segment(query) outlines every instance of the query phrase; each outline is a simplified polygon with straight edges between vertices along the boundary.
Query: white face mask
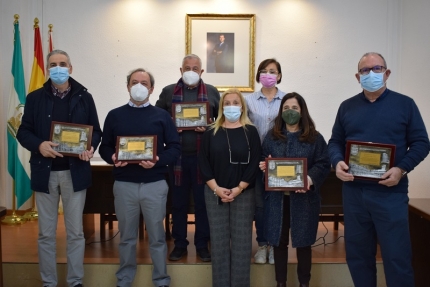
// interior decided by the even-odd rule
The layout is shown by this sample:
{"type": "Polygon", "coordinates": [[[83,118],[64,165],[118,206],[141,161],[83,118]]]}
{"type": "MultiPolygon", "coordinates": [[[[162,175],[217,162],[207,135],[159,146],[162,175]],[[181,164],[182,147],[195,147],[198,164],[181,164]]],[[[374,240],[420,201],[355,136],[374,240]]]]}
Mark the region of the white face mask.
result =
{"type": "Polygon", "coordinates": [[[149,92],[147,88],[141,84],[139,82],[131,87],[130,92],[131,97],[136,101],[140,102],[145,100],[148,98],[149,94],[149,92]]]}
{"type": "Polygon", "coordinates": [[[198,83],[200,79],[200,75],[197,73],[193,71],[188,71],[183,73],[182,78],[186,85],[187,84],[189,86],[193,86],[197,84],[198,83]]]}

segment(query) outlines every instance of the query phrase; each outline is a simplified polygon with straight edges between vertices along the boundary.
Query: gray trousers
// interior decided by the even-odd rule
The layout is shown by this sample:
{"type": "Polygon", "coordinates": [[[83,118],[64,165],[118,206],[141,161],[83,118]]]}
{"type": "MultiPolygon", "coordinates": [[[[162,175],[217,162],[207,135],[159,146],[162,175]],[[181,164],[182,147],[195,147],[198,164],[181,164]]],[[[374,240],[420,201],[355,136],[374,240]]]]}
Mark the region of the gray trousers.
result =
{"type": "Polygon", "coordinates": [[[115,210],[118,221],[120,236],[119,252],[120,254],[120,267],[116,273],[117,281],[117,286],[124,287],[131,287],[135,277],[137,265],[136,260],[136,245],[137,241],[140,211],[142,212],[146,227],[149,239],[149,249],[154,268],[153,269],[152,280],[155,286],[170,285],[170,278],[167,273],[166,263],[167,251],[167,247],[165,239],[165,233],[163,221],[166,214],[166,203],[168,190],[168,186],[165,180],[148,183],[138,183],[115,181],[113,189],[115,200],[115,210]]]}
{"type": "Polygon", "coordinates": [[[233,202],[229,203],[217,204],[217,198],[207,185],[205,187],[205,199],[209,222],[211,243],[212,265],[212,277],[213,287],[250,287],[250,270],[252,246],[252,225],[255,207],[255,189],[247,189],[241,195],[237,196],[233,202]]]}
{"type": "Polygon", "coordinates": [[[49,194],[41,192],[36,192],[36,201],[38,212],[38,222],[39,230],[38,247],[39,265],[43,286],[56,287],[58,282],[57,278],[56,259],[56,235],[58,216],[59,199],[61,194],[64,212],[64,216],[67,238],[67,284],[71,287],[81,283],[84,274],[83,263],[85,248],[85,242],[82,221],[86,195],[86,190],[74,192],[70,171],[51,171],[49,181],[49,194]]]}

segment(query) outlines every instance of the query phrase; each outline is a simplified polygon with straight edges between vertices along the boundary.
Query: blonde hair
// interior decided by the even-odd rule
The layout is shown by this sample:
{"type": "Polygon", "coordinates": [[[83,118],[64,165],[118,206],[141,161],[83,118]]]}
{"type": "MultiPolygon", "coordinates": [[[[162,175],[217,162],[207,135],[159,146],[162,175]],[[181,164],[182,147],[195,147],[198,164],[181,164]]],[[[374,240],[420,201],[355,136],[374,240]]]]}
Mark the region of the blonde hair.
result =
{"type": "Polygon", "coordinates": [[[218,116],[216,120],[209,128],[214,130],[214,136],[220,127],[221,128],[226,120],[224,114],[223,115],[224,101],[225,97],[230,94],[235,94],[239,96],[241,103],[242,112],[239,120],[241,124],[245,129],[247,124],[248,125],[253,125],[248,116],[247,107],[244,97],[238,89],[227,89],[222,95],[220,99],[219,105],[218,116]]]}

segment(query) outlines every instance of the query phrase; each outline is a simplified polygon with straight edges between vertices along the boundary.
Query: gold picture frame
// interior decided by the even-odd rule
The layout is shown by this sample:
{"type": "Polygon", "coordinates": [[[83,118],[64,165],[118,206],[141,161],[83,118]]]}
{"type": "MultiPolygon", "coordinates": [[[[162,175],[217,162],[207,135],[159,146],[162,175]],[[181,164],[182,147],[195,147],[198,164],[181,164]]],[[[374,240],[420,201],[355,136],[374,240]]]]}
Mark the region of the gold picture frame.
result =
{"type": "Polygon", "coordinates": [[[345,157],[345,163],[349,166],[348,173],[354,175],[354,178],[365,180],[381,180],[383,175],[391,168],[394,166],[396,146],[392,144],[375,143],[358,141],[347,141],[345,157]]]}
{"type": "Polygon", "coordinates": [[[117,136],[116,152],[115,153],[116,158],[116,162],[139,163],[142,161],[151,161],[155,162],[157,154],[157,135],[136,135],[134,136],[117,136]]]}
{"type": "Polygon", "coordinates": [[[180,103],[172,103],[172,117],[178,130],[194,130],[198,127],[206,127],[209,123],[209,118],[208,114],[209,110],[209,102],[182,102],[180,103]]]}
{"type": "Polygon", "coordinates": [[[186,54],[196,54],[202,59],[202,67],[205,71],[203,78],[205,82],[215,86],[221,92],[234,87],[242,92],[254,92],[255,43],[255,26],[256,18],[255,14],[186,14],[186,54]],[[224,37],[223,42],[221,36],[222,34],[224,37]]]}
{"type": "Polygon", "coordinates": [[[266,158],[265,161],[266,165],[265,176],[265,189],[269,191],[291,191],[303,189],[306,190],[307,188],[307,158],[266,158]]]}
{"type": "Polygon", "coordinates": [[[50,141],[59,145],[52,148],[56,151],[64,155],[69,156],[73,156],[78,157],[83,151],[91,149],[91,144],[93,128],[92,126],[72,123],[62,122],[53,121],[51,124],[50,141]]]}

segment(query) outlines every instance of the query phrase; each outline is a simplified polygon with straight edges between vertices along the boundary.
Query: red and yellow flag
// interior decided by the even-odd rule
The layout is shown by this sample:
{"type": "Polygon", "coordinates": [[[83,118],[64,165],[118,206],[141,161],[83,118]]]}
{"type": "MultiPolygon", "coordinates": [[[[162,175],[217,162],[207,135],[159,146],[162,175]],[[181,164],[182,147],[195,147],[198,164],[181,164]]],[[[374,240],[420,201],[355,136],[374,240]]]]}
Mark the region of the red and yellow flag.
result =
{"type": "Polygon", "coordinates": [[[39,21],[38,18],[35,18],[34,23],[34,58],[31,76],[29,89],[29,93],[33,91],[42,87],[45,81],[44,69],[44,65],[42,45],[39,27],[38,25],[39,21]]]}

